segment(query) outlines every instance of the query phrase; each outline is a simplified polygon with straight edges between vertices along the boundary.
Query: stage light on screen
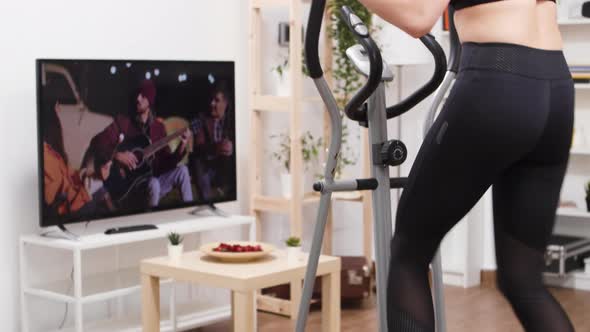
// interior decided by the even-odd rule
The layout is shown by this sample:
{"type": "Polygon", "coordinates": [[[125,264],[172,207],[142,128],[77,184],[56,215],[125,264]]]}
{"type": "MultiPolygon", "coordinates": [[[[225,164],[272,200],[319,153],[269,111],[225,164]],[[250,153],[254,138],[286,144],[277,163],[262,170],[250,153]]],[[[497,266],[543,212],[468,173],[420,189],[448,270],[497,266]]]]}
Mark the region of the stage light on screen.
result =
{"type": "Polygon", "coordinates": [[[154,74],[155,76],[159,76],[160,72],[161,71],[157,68],[155,69],[154,70],[154,74]]]}
{"type": "Polygon", "coordinates": [[[132,66],[131,62],[127,62],[126,65],[127,68],[130,68],[132,66]]]}
{"type": "Polygon", "coordinates": [[[210,83],[210,84],[214,84],[215,82],[215,76],[214,78],[213,74],[209,73],[208,78],[208,79],[210,83]]]}
{"type": "Polygon", "coordinates": [[[183,82],[187,80],[187,74],[185,73],[181,73],[180,75],[179,73],[178,80],[179,82],[183,82]]]}
{"type": "Polygon", "coordinates": [[[146,71],[145,78],[149,80],[150,78],[151,80],[151,74],[152,76],[151,72],[148,71],[147,73],[146,71]]]}
{"type": "Polygon", "coordinates": [[[113,66],[110,67],[110,72],[112,75],[116,74],[117,70],[117,67],[113,65],[113,66]]]}

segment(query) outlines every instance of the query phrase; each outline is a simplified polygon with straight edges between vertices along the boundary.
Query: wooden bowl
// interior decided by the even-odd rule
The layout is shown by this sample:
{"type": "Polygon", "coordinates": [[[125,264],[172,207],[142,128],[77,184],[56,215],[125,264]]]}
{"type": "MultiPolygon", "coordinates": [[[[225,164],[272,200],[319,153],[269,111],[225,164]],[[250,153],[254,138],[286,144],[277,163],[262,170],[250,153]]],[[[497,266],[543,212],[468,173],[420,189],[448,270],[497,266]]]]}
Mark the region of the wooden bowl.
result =
{"type": "Polygon", "coordinates": [[[205,244],[200,247],[200,251],[207,255],[215,258],[222,261],[229,262],[246,262],[251,261],[262,258],[270,254],[275,249],[273,245],[261,242],[237,241],[222,241],[225,243],[231,245],[235,244],[239,244],[243,246],[250,245],[260,245],[263,251],[253,252],[223,252],[213,251],[213,249],[219,246],[223,242],[217,242],[205,244]]]}

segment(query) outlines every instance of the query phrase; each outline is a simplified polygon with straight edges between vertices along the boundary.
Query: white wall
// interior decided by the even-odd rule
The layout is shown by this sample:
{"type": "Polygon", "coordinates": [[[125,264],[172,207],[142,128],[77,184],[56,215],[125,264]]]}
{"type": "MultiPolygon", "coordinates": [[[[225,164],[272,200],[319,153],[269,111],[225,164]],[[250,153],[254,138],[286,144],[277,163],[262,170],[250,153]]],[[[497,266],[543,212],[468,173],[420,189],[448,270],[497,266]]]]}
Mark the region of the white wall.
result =
{"type": "MultiPolygon", "coordinates": [[[[248,108],[248,20],[247,1],[238,0],[198,1],[187,0],[130,2],[109,0],[98,2],[54,1],[37,1],[25,0],[2,5],[0,12],[0,58],[3,65],[0,83],[0,108],[2,112],[0,148],[5,152],[0,168],[0,174],[3,185],[0,191],[0,213],[3,230],[0,236],[0,258],[5,267],[0,276],[0,294],[4,295],[0,301],[0,324],[7,331],[18,331],[19,321],[17,239],[21,233],[37,232],[37,184],[35,78],[34,59],[42,57],[72,58],[236,60],[236,79],[237,107],[239,203],[226,205],[224,209],[237,212],[247,213],[248,108]]],[[[334,250],[336,254],[360,255],[362,250],[359,233],[362,228],[360,206],[355,203],[339,203],[335,208],[335,237],[334,250]]],[[[263,64],[264,87],[269,92],[276,90],[276,78],[270,68],[279,63],[282,52],[276,44],[276,24],[287,19],[287,10],[273,10],[264,14],[263,30],[267,32],[264,43],[265,57],[263,64]]],[[[418,43],[393,30],[386,30],[381,42],[390,63],[396,59],[429,59],[418,43]]],[[[402,136],[410,150],[410,157],[402,170],[402,176],[406,175],[420,143],[416,133],[431,99],[429,98],[410,115],[404,116],[402,136]]],[[[488,194],[483,205],[484,211],[483,268],[495,268],[490,198],[488,194]]],[[[412,65],[402,70],[403,94],[407,95],[428,79],[432,69],[431,65],[412,65]]],[[[274,215],[265,217],[263,239],[277,243],[288,234],[288,219],[274,215]],[[277,218],[284,219],[278,223],[271,222],[277,218]]],[[[567,32],[575,47],[566,49],[569,58],[581,59],[587,49],[584,38],[587,34],[587,27],[570,27],[567,32]]],[[[53,310],[43,311],[38,318],[41,324],[48,327],[55,327],[64,311],[61,306],[53,310]]],[[[278,195],[279,169],[268,160],[268,177],[264,190],[278,195]]],[[[320,112],[305,117],[304,128],[310,128],[316,135],[321,133],[320,112]]],[[[267,118],[266,136],[285,128],[286,118],[267,118]]],[[[310,235],[315,219],[315,206],[305,210],[304,232],[310,235]]],[[[71,267],[69,261],[64,260],[61,265],[53,267],[54,274],[68,274],[71,267]]],[[[565,187],[565,197],[573,196],[579,201],[579,189],[573,185],[565,187]]],[[[396,99],[397,82],[389,87],[388,97],[391,102],[396,99]]],[[[390,137],[396,137],[397,126],[394,122],[390,126],[390,137]]],[[[95,224],[96,229],[108,227],[109,221],[95,224]]],[[[307,81],[305,90],[312,95],[314,88],[307,81]]],[[[351,175],[358,174],[358,166],[350,170],[351,175]]],[[[308,114],[312,114],[314,106],[308,104],[308,114]]],[[[450,250],[460,256],[460,249],[450,250]]],[[[273,151],[271,143],[265,152],[273,151]]]]}
{"type": "MultiPolygon", "coordinates": [[[[158,1],[154,0],[138,1],[39,1],[23,0],[2,2],[0,13],[0,57],[2,65],[0,85],[1,133],[0,145],[4,154],[1,164],[0,215],[2,226],[0,237],[0,260],[4,269],[0,274],[0,325],[4,331],[17,331],[19,326],[19,281],[17,251],[17,241],[20,234],[38,231],[37,200],[38,189],[37,170],[35,75],[35,58],[76,58],[222,60],[236,61],[236,88],[238,146],[238,164],[246,164],[248,135],[247,56],[248,19],[247,2],[239,0],[198,1],[182,0],[158,1]]],[[[224,209],[235,212],[246,212],[247,170],[240,166],[238,171],[240,204],[228,204],[224,209]]],[[[35,315],[48,328],[56,328],[63,313],[62,305],[38,310],[35,315]]],[[[69,274],[71,262],[64,259],[63,265],[54,267],[63,274],[69,274]]],[[[109,222],[100,222],[99,226],[103,229],[109,226],[109,222]]]]}

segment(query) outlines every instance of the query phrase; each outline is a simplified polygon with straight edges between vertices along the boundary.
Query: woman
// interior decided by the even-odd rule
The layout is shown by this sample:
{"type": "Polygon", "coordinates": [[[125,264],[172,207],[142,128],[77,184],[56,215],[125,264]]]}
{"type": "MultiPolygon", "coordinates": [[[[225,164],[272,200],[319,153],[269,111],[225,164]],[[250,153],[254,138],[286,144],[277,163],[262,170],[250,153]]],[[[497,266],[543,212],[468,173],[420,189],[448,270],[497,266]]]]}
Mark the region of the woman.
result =
{"type": "Polygon", "coordinates": [[[57,114],[60,110],[60,103],[56,100],[49,103],[43,114],[43,118],[45,129],[43,132],[44,164],[44,191],[45,203],[49,210],[49,214],[62,215],[66,215],[81,210],[91,199],[84,187],[78,173],[72,170],[68,165],[68,159],[64,147],[62,131],[62,127],[57,114]]]}
{"type": "MultiPolygon", "coordinates": [[[[103,189],[91,195],[87,192],[79,172],[71,168],[68,163],[68,157],[64,148],[62,125],[57,114],[61,108],[58,100],[48,98],[47,106],[43,113],[44,128],[43,132],[44,184],[44,201],[45,213],[52,217],[65,217],[69,219],[89,218],[100,212],[105,208],[110,208],[111,204],[107,194],[103,189]]],[[[97,162],[95,167],[99,170],[97,177],[103,180],[108,177],[111,161],[104,157],[102,162],[97,162]]]]}
{"type": "MultiPolygon", "coordinates": [[[[553,228],[562,183],[568,161],[573,126],[574,96],[573,82],[562,51],[562,42],[556,19],[556,5],[553,1],[519,0],[453,0],[450,4],[457,10],[454,17],[462,48],[460,69],[454,86],[444,107],[421,147],[409,175],[409,182],[400,200],[396,218],[396,231],[391,243],[391,261],[388,284],[388,331],[434,331],[434,317],[430,290],[427,275],[428,267],[443,237],[474,205],[492,184],[498,284],[526,331],[575,331],[566,314],[542,283],[543,255],[553,228]]],[[[450,0],[361,0],[369,9],[414,37],[420,37],[429,31],[448,5],[450,0]]]]}

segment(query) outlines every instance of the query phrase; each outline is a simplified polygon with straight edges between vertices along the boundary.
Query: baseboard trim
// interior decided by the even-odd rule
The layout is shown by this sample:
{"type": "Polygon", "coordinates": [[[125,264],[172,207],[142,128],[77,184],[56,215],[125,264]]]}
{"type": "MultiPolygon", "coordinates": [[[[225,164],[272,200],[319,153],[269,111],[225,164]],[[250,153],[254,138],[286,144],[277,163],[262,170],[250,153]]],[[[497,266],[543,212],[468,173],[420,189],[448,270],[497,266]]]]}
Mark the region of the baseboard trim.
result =
{"type": "Polygon", "coordinates": [[[496,274],[496,270],[481,270],[481,287],[495,289],[497,289],[496,274]]]}

